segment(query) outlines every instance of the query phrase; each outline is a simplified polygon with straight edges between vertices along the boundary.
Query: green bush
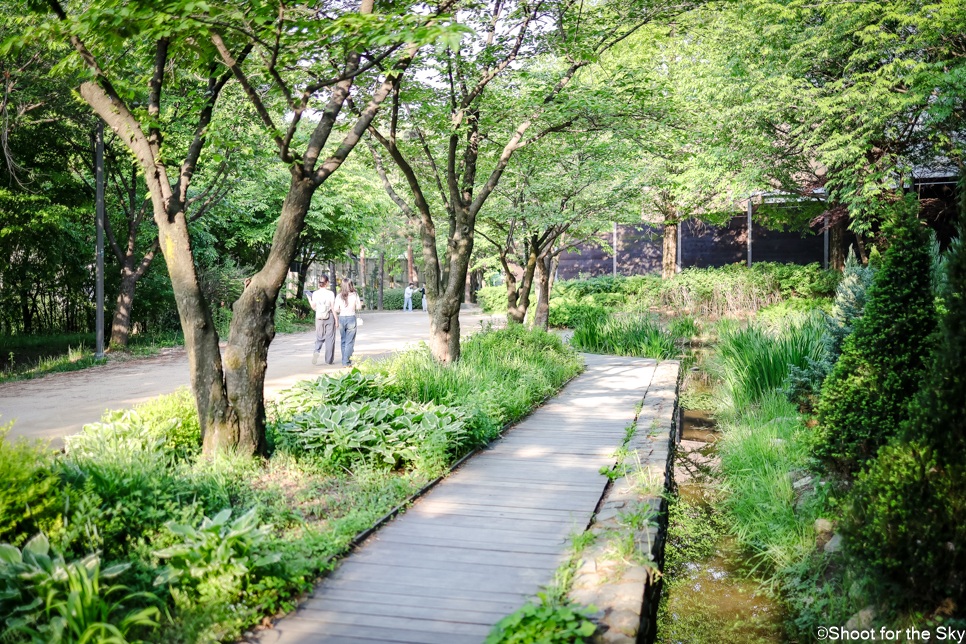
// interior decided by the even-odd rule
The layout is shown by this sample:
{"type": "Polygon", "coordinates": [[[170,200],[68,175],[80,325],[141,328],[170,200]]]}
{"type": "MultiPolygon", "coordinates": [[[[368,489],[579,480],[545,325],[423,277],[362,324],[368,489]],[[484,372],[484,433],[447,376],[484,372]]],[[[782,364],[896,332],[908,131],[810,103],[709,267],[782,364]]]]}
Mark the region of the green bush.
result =
{"type": "MultiPolygon", "coordinates": [[[[165,440],[165,449],[183,457],[196,454],[201,450],[201,430],[194,396],[188,388],[182,387],[171,394],[159,396],[146,402],[136,405],[133,410],[152,436],[165,440]]],[[[102,422],[111,422],[120,419],[126,413],[122,411],[105,412],[102,422]]]]}
{"type": "Polygon", "coordinates": [[[326,463],[332,466],[351,466],[361,461],[373,466],[386,466],[393,468],[413,464],[425,459],[422,455],[429,449],[442,445],[448,446],[444,454],[435,456],[432,461],[448,461],[466,451],[468,434],[464,429],[463,412],[430,404],[420,405],[408,402],[401,405],[382,399],[326,405],[296,415],[289,421],[280,424],[278,430],[284,441],[305,450],[319,452],[326,463]]]}
{"type": "Polygon", "coordinates": [[[924,359],[930,352],[929,336],[934,332],[936,317],[931,280],[932,261],[927,249],[927,239],[917,218],[917,200],[912,196],[899,203],[885,230],[890,242],[868,293],[863,316],[855,323],[855,331],[845,340],[841,357],[823,384],[818,412],[822,434],[815,447],[819,457],[836,463],[847,471],[854,472],[897,432],[900,424],[907,416],[908,403],[925,375],[924,359]]]}
{"type": "Polygon", "coordinates": [[[950,598],[959,607],[966,598],[966,466],[961,461],[947,466],[940,461],[939,453],[918,443],[889,445],[882,448],[867,469],[860,473],[850,496],[851,505],[843,528],[844,544],[848,552],[877,575],[879,595],[896,603],[931,608],[950,598]]]}
{"type": "Polygon", "coordinates": [[[511,325],[504,329],[490,329],[473,335],[462,343],[460,361],[454,365],[442,365],[433,360],[426,346],[399,354],[386,361],[363,364],[362,371],[382,375],[392,382],[383,387],[385,394],[398,403],[408,401],[459,407],[466,411],[466,422],[473,435],[470,444],[482,444],[491,439],[500,427],[523,416],[536,404],[582,370],[582,358],[564,345],[558,336],[539,330],[530,331],[521,325],[511,325]]]}
{"type": "Polygon", "coordinates": [[[477,300],[484,312],[489,313],[506,313],[508,310],[507,290],[505,285],[487,286],[483,287],[477,291],[477,300]]]}
{"type": "Polygon", "coordinates": [[[780,387],[785,381],[792,366],[805,367],[810,359],[814,360],[820,357],[823,347],[824,321],[815,314],[790,320],[785,328],[768,330],[758,325],[726,326],[721,331],[716,355],[711,362],[711,369],[721,381],[721,408],[733,413],[758,403],[765,394],[780,387]]]}
{"type": "Polygon", "coordinates": [[[132,604],[158,601],[153,594],[145,592],[131,593],[122,585],[103,586],[102,581],[115,578],[129,568],[131,564],[123,563],[101,570],[99,557],[91,554],[79,561],[66,562],[62,556],[52,550],[46,536],[38,534],[28,542],[22,551],[8,544],[0,544],[0,581],[6,589],[0,593],[0,606],[8,617],[6,623],[8,634],[16,632],[29,636],[32,643],[85,644],[89,642],[112,642],[116,644],[127,644],[128,637],[136,633],[145,634],[156,629],[159,610],[154,606],[132,608],[132,604]]]}
{"type": "MultiPolygon", "coordinates": [[[[404,288],[398,288],[396,289],[384,289],[383,306],[384,310],[404,310],[404,288]]],[[[417,289],[412,296],[413,310],[421,310],[422,304],[422,295],[417,289]]]]}
{"type": "Polygon", "coordinates": [[[549,326],[557,328],[573,328],[577,326],[585,319],[597,318],[607,312],[591,303],[574,299],[554,298],[550,303],[548,320],[549,326]]]}
{"type": "Polygon", "coordinates": [[[929,375],[910,407],[909,419],[903,423],[896,444],[883,448],[866,473],[860,475],[852,496],[852,512],[846,527],[845,547],[859,559],[869,563],[881,582],[884,597],[893,595],[922,608],[931,608],[947,598],[962,607],[966,601],[966,251],[962,235],[966,228],[961,223],[959,239],[954,244],[945,263],[944,293],[946,312],[940,323],[940,340],[929,364],[929,375]]]}
{"type": "Polygon", "coordinates": [[[676,343],[677,337],[664,329],[647,315],[601,315],[583,318],[575,328],[571,343],[576,349],[592,353],[665,359],[677,356],[681,352],[676,343]]]}
{"type": "Polygon", "coordinates": [[[20,545],[28,535],[49,529],[59,521],[61,505],[57,489],[58,479],[51,469],[53,453],[40,442],[31,442],[22,437],[13,442],[6,439],[12,428],[12,422],[0,428],[0,539],[9,540],[15,545],[20,545]]]}

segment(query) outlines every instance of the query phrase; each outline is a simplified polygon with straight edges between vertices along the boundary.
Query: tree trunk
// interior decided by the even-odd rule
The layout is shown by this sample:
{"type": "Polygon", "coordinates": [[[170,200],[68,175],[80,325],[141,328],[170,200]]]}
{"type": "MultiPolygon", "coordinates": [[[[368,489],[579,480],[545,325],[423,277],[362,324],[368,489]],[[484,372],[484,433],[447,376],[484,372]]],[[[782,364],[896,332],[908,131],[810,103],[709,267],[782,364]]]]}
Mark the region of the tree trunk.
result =
{"type": "Polygon", "coordinates": [[[676,223],[670,223],[669,217],[665,217],[663,240],[662,279],[671,279],[676,275],[677,262],[678,228],[676,223]]]}
{"type": "Polygon", "coordinates": [[[407,280],[409,283],[413,283],[415,279],[414,262],[412,243],[412,237],[407,237],[407,280]]]}
{"type": "Polygon", "coordinates": [[[549,309],[550,287],[552,264],[552,258],[546,257],[542,257],[537,260],[537,265],[536,269],[538,285],[538,298],[536,310],[534,317],[533,328],[538,329],[548,330],[549,326],[549,309]]]}
{"type": "Polygon", "coordinates": [[[111,349],[122,349],[126,347],[129,339],[131,324],[131,315],[138,276],[131,265],[133,257],[129,256],[122,267],[120,285],[111,328],[109,345],[111,349]]]}
{"type": "Polygon", "coordinates": [[[829,268],[834,270],[843,271],[847,252],[846,246],[847,228],[848,218],[844,218],[829,229],[829,268]]]}
{"type": "Polygon", "coordinates": [[[296,301],[301,301],[304,296],[304,285],[306,280],[308,269],[311,263],[311,260],[307,261],[303,261],[299,263],[299,268],[296,289],[296,295],[295,297],[296,301]]]}
{"type": "Polygon", "coordinates": [[[335,294],[337,294],[337,286],[338,280],[336,276],[336,266],[334,261],[330,261],[329,266],[329,282],[330,290],[335,294]]]}
{"type": "Polygon", "coordinates": [[[504,262],[505,272],[508,276],[507,282],[508,296],[508,320],[517,323],[524,324],[530,304],[530,300],[537,263],[537,250],[534,244],[530,243],[528,249],[527,265],[525,266],[519,288],[508,264],[504,262]]]}
{"type": "Polygon", "coordinates": [[[385,256],[385,251],[381,251],[379,259],[378,276],[378,285],[377,306],[378,310],[383,310],[384,278],[385,256]]]}
{"type": "Polygon", "coordinates": [[[233,306],[233,316],[224,361],[226,391],[237,421],[231,428],[233,435],[213,437],[211,444],[206,440],[205,447],[230,446],[243,453],[265,454],[267,450],[265,434],[266,417],[263,392],[268,350],[275,333],[274,318],[277,300],[288,273],[288,268],[295,251],[295,244],[309,208],[315,188],[311,181],[293,178],[285,200],[268,259],[233,306]]]}

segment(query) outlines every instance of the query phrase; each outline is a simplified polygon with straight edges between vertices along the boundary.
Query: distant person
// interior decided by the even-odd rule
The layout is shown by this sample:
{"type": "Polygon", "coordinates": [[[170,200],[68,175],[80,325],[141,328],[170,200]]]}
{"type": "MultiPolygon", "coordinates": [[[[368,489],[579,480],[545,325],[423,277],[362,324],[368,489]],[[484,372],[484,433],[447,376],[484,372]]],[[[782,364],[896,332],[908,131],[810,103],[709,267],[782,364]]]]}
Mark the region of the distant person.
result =
{"type": "Polygon", "coordinates": [[[335,334],[335,329],[338,324],[338,317],[333,308],[335,294],[327,287],[329,282],[328,276],[324,274],[318,278],[319,289],[312,293],[310,303],[316,314],[316,335],[315,348],[312,360],[313,365],[317,364],[320,353],[324,345],[325,351],[324,364],[333,364],[334,360],[335,334]]]}
{"type": "Polygon", "coordinates": [[[342,366],[352,366],[351,357],[353,352],[357,328],[356,311],[364,308],[351,279],[343,279],[339,296],[335,298],[334,311],[340,314],[339,322],[341,341],[342,366]]]}
{"type": "Polygon", "coordinates": [[[415,291],[414,285],[411,281],[404,291],[404,312],[407,311],[412,312],[413,308],[412,303],[412,296],[415,291]]]}
{"type": "Polygon", "coordinates": [[[426,289],[425,282],[420,290],[421,294],[421,300],[422,308],[424,312],[428,312],[428,301],[426,295],[426,289]]]}

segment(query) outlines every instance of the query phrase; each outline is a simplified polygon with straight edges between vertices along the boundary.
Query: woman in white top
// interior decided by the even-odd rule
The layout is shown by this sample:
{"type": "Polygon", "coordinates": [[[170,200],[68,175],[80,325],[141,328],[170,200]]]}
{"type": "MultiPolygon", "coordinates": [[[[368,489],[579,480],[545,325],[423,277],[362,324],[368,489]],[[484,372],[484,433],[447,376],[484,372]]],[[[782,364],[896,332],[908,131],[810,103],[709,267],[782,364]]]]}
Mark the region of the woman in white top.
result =
{"type": "Polygon", "coordinates": [[[340,295],[336,298],[333,310],[337,313],[341,337],[341,350],[343,367],[352,365],[351,358],[353,352],[357,326],[356,311],[363,308],[363,304],[354,287],[353,282],[349,279],[343,279],[341,286],[340,295]]]}

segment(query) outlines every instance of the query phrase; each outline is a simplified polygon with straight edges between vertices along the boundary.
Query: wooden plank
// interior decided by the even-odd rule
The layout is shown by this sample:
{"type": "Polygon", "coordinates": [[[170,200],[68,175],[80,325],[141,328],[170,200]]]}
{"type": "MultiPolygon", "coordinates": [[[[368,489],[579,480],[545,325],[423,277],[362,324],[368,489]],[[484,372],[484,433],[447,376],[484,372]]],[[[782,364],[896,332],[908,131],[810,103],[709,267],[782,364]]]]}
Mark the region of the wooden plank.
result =
{"type": "MultiPolygon", "coordinates": [[[[304,603],[296,614],[312,619],[317,619],[319,614],[328,613],[385,617],[393,617],[484,625],[488,627],[501,619],[509,611],[483,611],[478,608],[470,609],[442,608],[439,604],[418,606],[389,604],[377,604],[337,599],[313,600],[304,603]]],[[[340,620],[331,620],[340,623],[346,623],[340,620]]]]}
{"type": "Polygon", "coordinates": [[[570,536],[584,530],[607,484],[599,469],[611,466],[642,399],[657,371],[657,360],[586,356],[588,368],[557,397],[548,401],[500,440],[472,458],[401,515],[380,530],[327,577],[297,613],[280,621],[277,628],[262,636],[263,644],[372,644],[376,642],[407,644],[481,644],[493,624],[551,581],[558,564],[565,559],[570,536]]]}

